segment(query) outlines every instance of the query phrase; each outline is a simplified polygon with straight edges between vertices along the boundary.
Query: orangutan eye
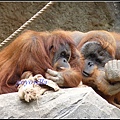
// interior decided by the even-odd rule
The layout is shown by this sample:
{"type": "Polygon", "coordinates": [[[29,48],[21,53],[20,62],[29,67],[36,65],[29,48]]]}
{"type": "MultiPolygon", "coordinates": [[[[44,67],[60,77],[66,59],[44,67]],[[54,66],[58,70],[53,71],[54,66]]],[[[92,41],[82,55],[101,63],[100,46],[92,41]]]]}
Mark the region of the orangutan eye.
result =
{"type": "Polygon", "coordinates": [[[100,59],[96,59],[96,63],[97,62],[101,64],[102,63],[100,59]]]}
{"type": "Polygon", "coordinates": [[[67,54],[64,50],[63,52],[61,52],[60,56],[64,58],[66,58],[66,60],[68,60],[70,56],[71,55],[67,54]]]}
{"type": "Polygon", "coordinates": [[[89,56],[92,58],[96,57],[95,54],[90,54],[89,56]]]}
{"type": "Polygon", "coordinates": [[[61,52],[60,56],[63,57],[67,56],[66,55],[66,52],[64,51],[62,52],[61,52]]]}

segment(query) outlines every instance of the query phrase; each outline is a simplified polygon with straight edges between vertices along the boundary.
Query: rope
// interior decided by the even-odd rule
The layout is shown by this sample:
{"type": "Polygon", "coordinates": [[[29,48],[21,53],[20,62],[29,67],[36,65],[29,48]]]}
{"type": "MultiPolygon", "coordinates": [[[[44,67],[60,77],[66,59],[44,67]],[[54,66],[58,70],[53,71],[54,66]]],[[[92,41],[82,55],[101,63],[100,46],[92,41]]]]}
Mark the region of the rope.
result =
{"type": "Polygon", "coordinates": [[[0,42],[0,47],[9,41],[14,37],[20,32],[24,29],[33,21],[41,14],[52,4],[54,3],[51,1],[48,3],[38,12],[30,19],[26,22],[18,29],[11,35],[1,43],[0,42]]]}

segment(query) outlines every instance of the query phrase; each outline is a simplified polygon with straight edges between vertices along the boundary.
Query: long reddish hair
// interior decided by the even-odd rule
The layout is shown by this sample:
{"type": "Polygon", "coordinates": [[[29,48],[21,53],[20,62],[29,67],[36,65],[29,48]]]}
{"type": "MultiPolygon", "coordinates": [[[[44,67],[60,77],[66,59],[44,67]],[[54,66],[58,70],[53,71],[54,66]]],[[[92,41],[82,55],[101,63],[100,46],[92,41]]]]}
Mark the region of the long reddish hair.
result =
{"type": "Polygon", "coordinates": [[[52,32],[38,32],[30,30],[27,30],[24,32],[19,36],[11,43],[3,49],[0,53],[0,95],[1,93],[16,92],[17,90],[15,85],[18,79],[19,81],[24,71],[30,71],[34,74],[32,75],[41,74],[45,77],[45,73],[47,69],[48,68],[53,69],[52,62],[52,58],[50,58],[50,55],[55,53],[50,53],[49,50],[52,44],[54,46],[54,50],[55,52],[58,48],[60,44],[69,44],[72,50],[72,55],[70,60],[71,64],[74,58],[75,59],[80,56],[76,54],[76,51],[75,46],[71,38],[64,33],[64,31],[60,30],[56,30],[52,32]]]}

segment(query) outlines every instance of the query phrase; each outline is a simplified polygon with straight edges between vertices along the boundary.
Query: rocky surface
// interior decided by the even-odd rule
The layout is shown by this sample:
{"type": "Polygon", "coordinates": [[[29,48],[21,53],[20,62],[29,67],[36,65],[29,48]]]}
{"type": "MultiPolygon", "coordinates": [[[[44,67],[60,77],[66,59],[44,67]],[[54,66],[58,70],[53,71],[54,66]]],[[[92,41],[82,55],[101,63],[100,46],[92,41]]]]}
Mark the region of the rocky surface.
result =
{"type": "Polygon", "coordinates": [[[89,118],[87,119],[96,118],[120,118],[120,109],[110,104],[105,100],[95,93],[93,89],[89,87],[83,87],[79,88],[74,88],[60,89],[60,90],[56,92],[52,91],[48,91],[44,94],[37,100],[32,101],[28,103],[20,100],[17,93],[18,92],[0,95],[0,118],[3,119],[8,118],[6,119],[15,118],[20,118],[18,119],[27,118],[56,118],[60,119],[71,118],[77,118],[75,119],[84,118],[89,118]]]}

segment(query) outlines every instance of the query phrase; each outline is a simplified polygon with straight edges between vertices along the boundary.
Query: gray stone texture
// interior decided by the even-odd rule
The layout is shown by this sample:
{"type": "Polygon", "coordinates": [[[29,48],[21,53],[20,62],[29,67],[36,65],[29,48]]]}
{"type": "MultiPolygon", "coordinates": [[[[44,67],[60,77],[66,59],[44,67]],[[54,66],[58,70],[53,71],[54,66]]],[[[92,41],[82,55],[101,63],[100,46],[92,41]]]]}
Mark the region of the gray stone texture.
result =
{"type": "Polygon", "coordinates": [[[82,118],[92,119],[93,118],[120,118],[120,109],[110,104],[105,100],[97,94],[94,91],[91,87],[83,87],[79,88],[74,88],[60,89],[59,91],[55,92],[51,90],[46,92],[37,100],[32,101],[28,103],[23,101],[19,99],[18,94],[17,92],[13,93],[6,94],[0,95],[0,118],[4,119],[17,118],[21,119],[24,118],[50,118],[56,119],[54,118],[60,119],[73,118],[77,119],[82,118]]]}

